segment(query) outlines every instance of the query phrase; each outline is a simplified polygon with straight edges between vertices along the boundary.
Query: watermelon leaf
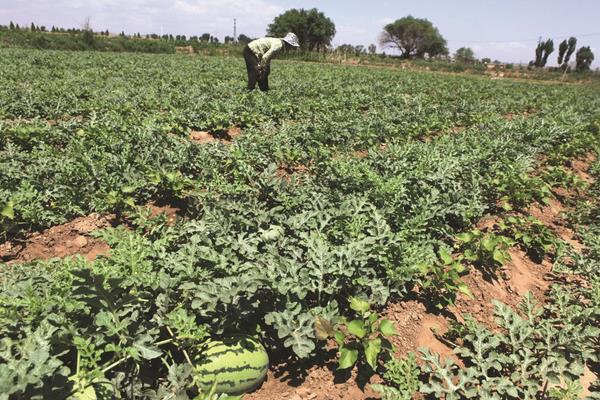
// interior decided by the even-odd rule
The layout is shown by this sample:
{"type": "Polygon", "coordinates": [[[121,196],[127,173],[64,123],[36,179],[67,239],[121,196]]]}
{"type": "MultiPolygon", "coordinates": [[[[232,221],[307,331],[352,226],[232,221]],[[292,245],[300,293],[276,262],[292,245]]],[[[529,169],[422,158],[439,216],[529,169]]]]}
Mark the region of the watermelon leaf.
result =
{"type": "Polygon", "coordinates": [[[138,350],[140,354],[143,359],[149,360],[160,357],[163,353],[157,347],[145,344],[146,343],[144,343],[138,342],[134,343],[133,347],[138,350]]]}
{"type": "Polygon", "coordinates": [[[350,300],[350,308],[360,314],[364,314],[365,313],[370,309],[370,305],[369,302],[360,299],[355,297],[351,297],[350,300]]]}

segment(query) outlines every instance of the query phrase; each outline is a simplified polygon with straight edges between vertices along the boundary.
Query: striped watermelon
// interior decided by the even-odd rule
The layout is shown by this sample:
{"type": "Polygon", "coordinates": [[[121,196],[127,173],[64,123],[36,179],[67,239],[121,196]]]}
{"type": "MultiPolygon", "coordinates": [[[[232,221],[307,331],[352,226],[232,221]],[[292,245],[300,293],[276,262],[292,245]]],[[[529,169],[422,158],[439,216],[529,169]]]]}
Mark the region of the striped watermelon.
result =
{"type": "Polygon", "coordinates": [[[248,336],[237,336],[219,340],[213,340],[209,342],[198,363],[196,369],[200,376],[200,388],[209,391],[216,380],[216,393],[223,393],[235,395],[245,393],[257,388],[264,381],[269,365],[268,355],[263,345],[255,338],[248,336]]]}

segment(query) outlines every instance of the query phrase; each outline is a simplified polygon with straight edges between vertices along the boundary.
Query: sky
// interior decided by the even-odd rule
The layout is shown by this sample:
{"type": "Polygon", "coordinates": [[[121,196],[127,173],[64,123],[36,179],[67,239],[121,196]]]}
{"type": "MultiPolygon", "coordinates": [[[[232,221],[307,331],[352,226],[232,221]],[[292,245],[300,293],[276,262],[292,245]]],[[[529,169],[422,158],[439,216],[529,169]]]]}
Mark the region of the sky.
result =
{"type": "Polygon", "coordinates": [[[590,46],[596,55],[594,67],[600,66],[600,0],[395,0],[323,0],[319,1],[307,0],[0,0],[0,24],[7,25],[10,20],[25,26],[33,22],[37,25],[69,27],[81,27],[88,16],[94,30],[133,33],[166,33],[192,35],[210,33],[220,38],[233,34],[233,19],[237,18],[237,34],[243,33],[251,37],[265,36],[267,26],[275,17],[289,8],[317,8],[334,21],[337,32],[332,45],[346,44],[363,45],[376,44],[384,25],[407,15],[430,20],[447,40],[451,53],[461,46],[471,47],[478,58],[488,57],[506,62],[526,63],[532,59],[538,38],[554,38],[555,50],[548,65],[555,64],[559,42],[572,35],[578,38],[578,46],[590,46]]]}

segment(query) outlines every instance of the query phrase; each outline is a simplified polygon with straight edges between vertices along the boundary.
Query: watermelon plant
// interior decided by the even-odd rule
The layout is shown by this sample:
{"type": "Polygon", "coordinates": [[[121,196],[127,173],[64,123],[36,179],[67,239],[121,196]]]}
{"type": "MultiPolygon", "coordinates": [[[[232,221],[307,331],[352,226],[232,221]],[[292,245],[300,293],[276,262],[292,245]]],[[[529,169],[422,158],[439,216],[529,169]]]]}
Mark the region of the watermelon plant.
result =
{"type": "Polygon", "coordinates": [[[385,381],[383,384],[374,384],[370,385],[371,388],[382,395],[382,400],[411,400],[415,394],[419,391],[421,385],[420,378],[421,371],[417,361],[417,356],[411,352],[404,358],[392,358],[385,363],[385,372],[383,376],[385,381]]]}
{"type": "MultiPolygon", "coordinates": [[[[316,317],[329,321],[345,318],[338,330],[344,335],[345,362],[383,371],[387,325],[372,311],[416,293],[442,308],[469,291],[460,277],[467,272],[465,256],[488,260],[507,248],[503,241],[490,246],[484,234],[450,251],[457,235],[467,232],[486,213],[497,211],[502,202],[520,210],[549,198],[550,183],[572,184],[561,177],[533,174],[544,155],[548,165],[569,167],[567,161],[588,151],[598,142],[597,113],[600,101],[596,88],[582,85],[559,86],[405,72],[318,65],[280,61],[270,94],[246,93],[242,86],[243,61],[218,57],[197,58],[172,55],[69,53],[0,48],[0,237],[17,243],[33,233],[92,213],[119,214],[121,225],[91,234],[110,245],[111,251],[91,262],[79,257],[21,264],[18,253],[2,255],[0,282],[0,393],[7,399],[84,397],[209,399],[225,388],[205,376],[222,369],[202,370],[208,352],[202,344],[244,334],[258,338],[267,351],[292,359],[313,357],[321,348],[314,326],[316,317]],[[197,144],[188,137],[191,130],[219,131],[235,126],[243,129],[234,140],[197,144]],[[153,217],[143,205],[158,201],[175,201],[183,206],[173,227],[161,216],[153,217]],[[537,113],[507,121],[504,115],[533,109],[537,113]],[[369,312],[347,300],[351,295],[370,305],[369,312]]],[[[588,210],[577,218],[591,228],[579,232],[589,248],[567,267],[590,276],[590,286],[560,304],[577,304],[578,296],[595,305],[597,261],[597,186],[591,185],[588,210]]],[[[581,325],[592,326],[597,308],[574,309],[565,330],[574,335],[581,325]]],[[[410,361],[389,367],[407,373],[406,380],[390,375],[397,388],[409,393],[415,386],[410,361]]],[[[573,359],[590,361],[591,334],[572,348],[573,359]]],[[[264,368],[254,364],[234,376],[253,384],[264,368]]],[[[549,309],[535,323],[556,311],[549,309]]]]}

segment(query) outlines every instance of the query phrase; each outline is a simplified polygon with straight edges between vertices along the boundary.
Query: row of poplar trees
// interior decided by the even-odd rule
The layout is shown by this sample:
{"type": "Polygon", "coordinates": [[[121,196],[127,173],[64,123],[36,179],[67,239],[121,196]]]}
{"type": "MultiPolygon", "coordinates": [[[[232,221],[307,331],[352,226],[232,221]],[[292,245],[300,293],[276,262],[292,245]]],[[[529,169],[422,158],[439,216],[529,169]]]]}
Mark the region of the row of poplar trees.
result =
{"type": "MultiPolygon", "coordinates": [[[[577,39],[574,37],[570,37],[567,41],[567,38],[560,43],[558,51],[558,64],[560,69],[566,72],[569,68],[568,64],[572,56],[576,49],[577,43],[577,39]]],[[[540,39],[535,51],[535,60],[530,62],[530,66],[544,68],[550,55],[554,52],[554,43],[552,39],[544,40],[546,41],[540,39]]],[[[575,55],[576,66],[575,68],[577,72],[589,71],[594,58],[594,54],[589,46],[584,46],[579,48],[575,55]]]]}

